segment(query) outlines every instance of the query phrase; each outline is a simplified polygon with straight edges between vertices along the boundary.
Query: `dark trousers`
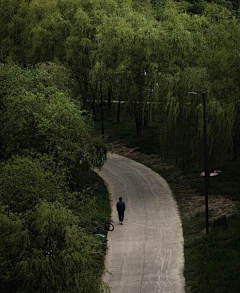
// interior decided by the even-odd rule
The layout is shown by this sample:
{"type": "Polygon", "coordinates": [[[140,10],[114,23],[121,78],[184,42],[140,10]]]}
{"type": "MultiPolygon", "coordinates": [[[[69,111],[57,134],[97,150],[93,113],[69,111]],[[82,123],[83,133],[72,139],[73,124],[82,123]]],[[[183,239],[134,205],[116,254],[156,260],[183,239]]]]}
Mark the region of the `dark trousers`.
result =
{"type": "Polygon", "coordinates": [[[124,211],[122,212],[118,211],[119,220],[121,223],[124,219],[124,211]]]}

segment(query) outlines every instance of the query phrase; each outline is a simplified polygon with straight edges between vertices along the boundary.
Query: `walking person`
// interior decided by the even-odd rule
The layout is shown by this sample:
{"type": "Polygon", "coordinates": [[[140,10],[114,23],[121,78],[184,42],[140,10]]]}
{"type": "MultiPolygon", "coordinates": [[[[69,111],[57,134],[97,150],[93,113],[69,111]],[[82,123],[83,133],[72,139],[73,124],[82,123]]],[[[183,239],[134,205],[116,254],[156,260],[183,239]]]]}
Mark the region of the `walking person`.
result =
{"type": "Polygon", "coordinates": [[[122,226],[124,218],[125,204],[122,200],[122,197],[119,197],[119,201],[116,206],[118,212],[119,220],[119,221],[122,226]]]}

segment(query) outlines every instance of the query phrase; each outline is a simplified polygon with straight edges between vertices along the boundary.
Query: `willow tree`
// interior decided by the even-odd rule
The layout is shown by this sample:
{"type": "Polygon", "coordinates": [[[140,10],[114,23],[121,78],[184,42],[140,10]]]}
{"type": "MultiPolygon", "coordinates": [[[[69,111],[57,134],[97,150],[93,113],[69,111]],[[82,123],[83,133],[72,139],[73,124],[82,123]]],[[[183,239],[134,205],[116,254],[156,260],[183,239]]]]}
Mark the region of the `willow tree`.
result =
{"type": "Polygon", "coordinates": [[[75,10],[71,16],[71,21],[70,19],[71,27],[68,36],[65,41],[66,55],[63,60],[63,61],[67,63],[71,70],[75,79],[76,79],[78,85],[79,93],[81,96],[83,103],[85,109],[87,105],[87,100],[91,99],[94,93],[94,89],[91,84],[90,77],[90,73],[92,65],[91,56],[95,48],[94,40],[95,30],[95,26],[92,21],[88,11],[86,11],[81,5],[77,5],[75,10]]]}
{"type": "Polygon", "coordinates": [[[63,190],[64,192],[65,179],[63,175],[57,174],[56,170],[51,170],[50,166],[43,164],[43,160],[37,158],[18,156],[14,156],[1,166],[0,173],[0,180],[1,184],[0,191],[0,204],[6,212],[23,213],[29,210],[33,210],[38,203],[44,200],[50,202],[63,202],[64,195],[63,190]]]}
{"type": "Polygon", "coordinates": [[[96,45],[96,50],[94,58],[95,62],[92,72],[92,78],[94,83],[98,85],[98,92],[100,92],[100,96],[104,95],[105,99],[107,98],[108,102],[108,110],[111,111],[111,105],[112,99],[119,100],[118,107],[117,119],[119,123],[120,117],[120,101],[126,99],[125,92],[127,85],[125,81],[127,73],[125,64],[126,62],[122,54],[123,49],[122,48],[121,38],[119,35],[119,30],[124,20],[125,14],[128,13],[131,9],[130,5],[125,3],[126,5],[124,10],[123,15],[120,14],[121,8],[110,16],[103,19],[102,23],[97,26],[96,45]]]}
{"type": "Polygon", "coordinates": [[[160,108],[159,114],[160,128],[160,146],[162,154],[173,159],[177,163],[188,168],[196,158],[194,139],[197,134],[198,125],[196,112],[195,110],[201,101],[193,100],[192,97],[187,96],[187,91],[201,91],[206,90],[207,82],[207,76],[205,68],[197,68],[198,55],[201,50],[201,44],[204,38],[200,28],[205,26],[205,20],[197,17],[192,17],[182,11],[182,7],[172,1],[167,1],[158,16],[161,21],[162,32],[159,36],[164,44],[164,50],[159,59],[161,66],[158,75],[158,104],[160,108]]]}
{"type": "Polygon", "coordinates": [[[60,91],[54,86],[46,71],[40,70],[23,70],[17,67],[1,68],[1,81],[3,85],[3,96],[1,100],[1,131],[2,151],[5,157],[7,158],[14,154],[20,154],[33,150],[42,154],[46,153],[55,157],[56,160],[63,162],[69,167],[80,163],[80,160],[84,163],[91,165],[102,166],[106,153],[106,149],[103,143],[96,137],[92,139],[92,124],[89,118],[71,99],[67,94],[60,91]],[[11,87],[6,86],[11,84],[11,87]]]}
{"type": "Polygon", "coordinates": [[[12,52],[16,50],[17,42],[18,44],[20,43],[22,26],[19,22],[19,20],[17,16],[16,18],[16,14],[19,8],[21,2],[20,0],[16,0],[10,1],[4,0],[0,2],[0,53],[1,63],[5,63],[7,59],[11,53],[12,52]]]}
{"type": "Polygon", "coordinates": [[[17,1],[0,2],[1,22],[2,20],[0,45],[3,58],[7,57],[21,65],[35,65],[39,62],[53,61],[63,63],[71,68],[73,75],[77,82],[78,86],[78,95],[81,95],[86,102],[89,89],[89,81],[88,76],[90,69],[90,52],[93,48],[92,44],[94,37],[94,26],[91,22],[90,15],[92,10],[90,1],[75,0],[67,1],[52,1],[48,0],[40,1],[17,1]]]}
{"type": "Polygon", "coordinates": [[[163,94],[159,94],[165,106],[164,114],[161,120],[161,146],[164,154],[173,156],[178,164],[188,168],[202,164],[203,146],[203,107],[201,97],[187,96],[188,91],[208,92],[208,128],[208,137],[209,161],[211,165],[216,166],[233,157],[233,147],[236,143],[238,135],[236,129],[239,112],[239,89],[238,74],[234,65],[239,56],[238,41],[236,37],[239,27],[235,19],[229,16],[230,12],[221,6],[214,4],[205,4],[204,16],[191,16],[179,10],[178,4],[170,5],[171,1],[166,3],[161,13],[162,24],[168,32],[167,37],[165,59],[168,60],[159,75],[161,81],[165,86],[165,99],[163,94]]]}
{"type": "Polygon", "coordinates": [[[141,129],[143,121],[143,110],[148,98],[146,92],[153,86],[157,63],[155,62],[156,50],[158,45],[157,38],[157,32],[156,23],[153,17],[144,15],[136,11],[130,6],[119,15],[107,18],[98,29],[97,42],[98,40],[98,58],[102,65],[102,70],[106,72],[107,84],[114,87],[113,92],[120,102],[122,94],[130,106],[129,108],[133,115],[135,120],[137,136],[141,136],[141,129]]]}
{"type": "Polygon", "coordinates": [[[0,218],[0,234],[2,240],[0,244],[0,259],[1,263],[0,270],[0,288],[2,292],[43,292],[48,293],[53,292],[69,292],[73,293],[82,292],[103,292],[103,284],[101,276],[102,271],[96,271],[96,259],[94,256],[101,248],[99,238],[87,235],[81,227],[80,219],[68,209],[56,202],[54,203],[42,202],[36,206],[34,211],[30,211],[26,214],[18,215],[11,213],[7,214],[1,213],[0,218]]]}
{"type": "Polygon", "coordinates": [[[53,1],[45,0],[40,2],[34,0],[32,1],[8,1],[7,5],[4,0],[0,2],[1,11],[5,14],[2,18],[6,23],[0,28],[4,30],[1,36],[1,47],[3,48],[3,52],[14,61],[24,65],[32,64],[33,65],[38,62],[58,60],[64,52],[64,41],[68,32],[69,22],[63,18],[60,11],[57,6],[57,1],[53,1]],[[6,8],[8,6],[7,13],[5,13],[6,8]]]}
{"type": "MultiPolygon", "coordinates": [[[[195,51],[197,47],[194,41],[194,34],[196,30],[192,28],[192,20],[190,16],[185,13],[172,1],[167,1],[158,15],[160,21],[161,29],[159,33],[159,37],[164,45],[158,60],[160,64],[158,76],[158,87],[155,89],[158,91],[157,104],[160,108],[159,112],[160,132],[160,146],[162,154],[175,159],[175,162],[179,163],[183,161],[187,164],[186,160],[188,157],[191,162],[191,156],[190,154],[192,130],[190,121],[195,119],[191,116],[191,112],[187,104],[187,95],[188,89],[186,85],[189,84],[188,78],[193,74],[188,69],[195,64],[194,58],[199,50],[199,48],[195,51]],[[195,31],[192,33],[191,30],[195,31]]],[[[196,82],[202,83],[198,79],[196,82]]]]}
{"type": "MultiPolygon", "coordinates": [[[[228,145],[226,145],[224,138],[221,144],[222,148],[219,152],[219,160],[222,160],[227,157],[237,157],[239,146],[239,97],[240,93],[239,72],[236,65],[239,61],[239,38],[236,37],[239,33],[240,27],[238,22],[228,9],[216,4],[211,3],[207,5],[203,15],[208,22],[208,29],[205,34],[206,40],[205,45],[199,60],[199,64],[207,69],[209,77],[210,92],[215,105],[214,109],[219,115],[216,120],[222,127],[219,131],[223,131],[226,137],[232,137],[228,141],[228,145]],[[227,121],[233,126],[230,127],[226,125],[227,121]],[[225,119],[221,114],[226,111],[225,119]],[[232,146],[230,151],[229,145],[232,146]],[[223,121],[219,122],[221,118],[223,121]]],[[[217,132],[215,136],[219,135],[217,132]]]]}
{"type": "Polygon", "coordinates": [[[86,166],[100,166],[104,163],[106,152],[106,147],[102,141],[92,134],[92,125],[85,112],[81,111],[68,95],[66,90],[60,91],[57,87],[59,80],[50,77],[48,72],[42,69],[22,69],[16,66],[6,66],[0,68],[0,81],[1,85],[0,96],[1,151],[0,176],[0,237],[5,240],[0,243],[0,292],[7,292],[71,292],[102,292],[104,285],[102,279],[103,268],[96,266],[99,261],[99,250],[104,255],[102,240],[89,233],[89,226],[93,225],[93,218],[96,214],[96,201],[90,191],[72,191],[71,185],[75,171],[86,166]]]}

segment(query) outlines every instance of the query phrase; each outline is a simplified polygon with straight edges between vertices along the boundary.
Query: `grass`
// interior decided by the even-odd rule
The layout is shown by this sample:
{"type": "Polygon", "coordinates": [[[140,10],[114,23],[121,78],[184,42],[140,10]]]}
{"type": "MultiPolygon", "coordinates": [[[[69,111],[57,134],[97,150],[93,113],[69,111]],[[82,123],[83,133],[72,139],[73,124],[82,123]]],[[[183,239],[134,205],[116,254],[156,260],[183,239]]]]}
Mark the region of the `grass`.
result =
{"type": "Polygon", "coordinates": [[[143,129],[143,134],[141,139],[136,137],[134,124],[127,115],[119,125],[115,121],[115,117],[108,115],[105,125],[105,133],[108,137],[108,141],[113,147],[113,151],[129,157],[146,165],[164,177],[169,184],[177,201],[183,226],[184,241],[186,293],[240,293],[240,281],[238,277],[240,273],[240,214],[235,205],[240,201],[240,179],[239,161],[229,162],[224,166],[221,167],[223,172],[215,177],[210,177],[209,188],[209,208],[210,232],[206,236],[205,228],[204,178],[199,176],[200,171],[190,172],[185,172],[170,162],[165,162],[160,156],[158,150],[158,133],[155,127],[143,129]],[[125,148],[129,149],[124,153],[125,148]]]}
{"type": "Polygon", "coordinates": [[[186,276],[192,276],[191,281],[192,288],[190,292],[201,292],[210,293],[215,292],[224,293],[228,292],[235,293],[239,292],[240,285],[238,275],[239,277],[240,266],[239,262],[240,256],[240,238],[239,234],[240,230],[240,217],[235,215],[224,221],[225,229],[217,232],[211,232],[208,236],[204,236],[188,244],[185,248],[186,270],[185,272],[186,276]]]}
{"type": "Polygon", "coordinates": [[[106,186],[102,178],[99,176],[93,170],[89,170],[79,171],[77,168],[74,173],[76,182],[75,191],[80,191],[84,197],[80,199],[88,202],[94,199],[92,207],[87,205],[86,204],[87,210],[82,210],[76,212],[81,213],[91,213],[91,221],[87,221],[87,226],[84,227],[87,233],[91,235],[90,237],[93,237],[93,243],[95,243],[95,250],[92,254],[94,265],[93,269],[95,276],[101,278],[104,271],[104,264],[107,247],[107,238],[100,237],[95,235],[95,227],[110,221],[111,213],[109,194],[106,186]]]}
{"type": "Polygon", "coordinates": [[[92,170],[87,169],[83,170],[76,169],[71,173],[75,174],[73,179],[74,185],[70,185],[73,191],[80,191],[84,194],[87,190],[86,194],[91,193],[91,198],[94,198],[97,209],[96,213],[94,213],[94,219],[92,219],[93,223],[96,223],[96,226],[110,221],[111,212],[109,195],[107,188],[103,179],[99,176],[92,170]]]}
{"type": "MultiPolygon", "coordinates": [[[[240,159],[234,161],[226,163],[221,169],[222,173],[218,174],[220,175],[214,176],[209,178],[209,193],[214,195],[215,194],[223,194],[229,196],[233,200],[239,201],[240,197],[240,167],[239,169],[240,163],[240,159]]],[[[186,173],[187,177],[192,180],[192,181],[191,185],[195,187],[202,193],[204,193],[204,177],[199,177],[199,175],[196,171],[192,173],[186,173]]]]}
{"type": "Polygon", "coordinates": [[[103,222],[108,222],[110,221],[111,211],[109,195],[108,191],[103,179],[99,176],[94,171],[90,170],[83,173],[81,177],[82,177],[82,181],[84,182],[84,187],[85,189],[90,188],[92,193],[92,196],[96,199],[97,211],[97,216],[95,220],[98,225],[105,223],[103,222]]]}
{"type": "MultiPolygon", "coordinates": [[[[107,114],[107,108],[104,108],[105,115],[104,116],[104,130],[105,134],[109,139],[109,141],[121,141],[125,143],[126,147],[133,148],[137,148],[141,152],[147,154],[157,154],[158,152],[159,139],[157,134],[158,130],[156,126],[145,128],[142,129],[142,137],[137,139],[134,120],[128,115],[128,109],[122,108],[122,116],[125,117],[121,119],[120,123],[117,123],[115,110],[111,114],[107,114]],[[151,144],[148,143],[151,141],[151,144]]],[[[101,128],[100,117],[97,116],[96,130],[101,134],[101,128]]]]}

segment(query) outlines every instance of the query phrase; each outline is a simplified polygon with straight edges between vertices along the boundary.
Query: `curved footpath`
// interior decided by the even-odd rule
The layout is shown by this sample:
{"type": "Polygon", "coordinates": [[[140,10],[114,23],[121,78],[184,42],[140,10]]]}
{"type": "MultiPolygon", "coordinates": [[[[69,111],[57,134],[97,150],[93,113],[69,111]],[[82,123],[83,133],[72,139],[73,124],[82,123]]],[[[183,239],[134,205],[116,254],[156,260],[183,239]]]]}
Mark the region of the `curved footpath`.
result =
{"type": "Polygon", "coordinates": [[[115,226],[114,232],[108,232],[108,249],[105,267],[112,274],[106,273],[104,279],[112,288],[112,293],[156,293],[185,293],[185,280],[183,274],[184,265],[182,228],[177,206],[170,189],[165,180],[158,174],[143,165],[132,160],[115,154],[111,154],[103,167],[101,171],[96,171],[104,180],[108,185],[112,204],[112,221],[115,226]],[[116,208],[116,204],[120,195],[126,204],[126,208],[125,217],[123,225],[119,224],[116,208]]]}

